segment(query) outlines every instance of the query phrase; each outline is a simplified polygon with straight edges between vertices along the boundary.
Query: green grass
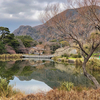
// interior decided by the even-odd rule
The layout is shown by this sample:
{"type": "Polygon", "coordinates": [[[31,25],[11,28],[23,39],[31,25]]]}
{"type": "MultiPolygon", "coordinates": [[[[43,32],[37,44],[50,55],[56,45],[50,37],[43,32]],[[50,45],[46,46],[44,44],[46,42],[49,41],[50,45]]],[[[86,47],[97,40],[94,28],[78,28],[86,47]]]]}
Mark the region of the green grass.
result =
{"type": "Polygon", "coordinates": [[[75,58],[69,57],[68,59],[76,61],[74,60],[78,59],[82,59],[80,60],[83,61],[83,58],[75,58]]]}
{"type": "Polygon", "coordinates": [[[93,53],[93,55],[100,55],[100,53],[93,53]]]}
{"type": "Polygon", "coordinates": [[[72,60],[76,60],[78,58],[74,58],[70,57],[68,59],[72,60]]]}

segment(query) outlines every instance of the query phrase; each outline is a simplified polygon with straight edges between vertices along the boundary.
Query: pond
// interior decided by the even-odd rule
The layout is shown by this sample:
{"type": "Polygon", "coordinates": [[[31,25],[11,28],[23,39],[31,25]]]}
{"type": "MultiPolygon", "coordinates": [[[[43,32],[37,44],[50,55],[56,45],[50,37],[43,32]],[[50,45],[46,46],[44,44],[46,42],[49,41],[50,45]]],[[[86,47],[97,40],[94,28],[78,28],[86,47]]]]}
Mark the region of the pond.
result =
{"type": "MultiPolygon", "coordinates": [[[[59,87],[61,82],[66,81],[75,83],[74,84],[74,86],[84,86],[88,87],[93,86],[93,85],[90,80],[87,79],[83,74],[81,67],[77,67],[76,69],[75,65],[68,65],[55,63],[55,62],[51,60],[47,60],[31,59],[22,59],[24,60],[14,61],[0,61],[0,77],[2,78],[6,78],[9,83],[9,84],[15,86],[13,87],[22,90],[20,91],[27,93],[25,94],[35,93],[43,91],[45,92],[57,87],[59,87]]],[[[95,76],[99,81],[100,75],[98,73],[91,72],[91,73],[97,75],[95,76]]]]}

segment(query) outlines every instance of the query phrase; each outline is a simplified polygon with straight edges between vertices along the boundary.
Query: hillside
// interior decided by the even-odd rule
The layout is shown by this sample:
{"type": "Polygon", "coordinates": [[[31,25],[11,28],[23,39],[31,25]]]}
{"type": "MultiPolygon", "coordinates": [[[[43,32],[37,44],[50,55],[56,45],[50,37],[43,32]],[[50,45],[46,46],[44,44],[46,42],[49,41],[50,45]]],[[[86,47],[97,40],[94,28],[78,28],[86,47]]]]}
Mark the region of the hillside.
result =
{"type": "MultiPolygon", "coordinates": [[[[46,37],[47,42],[48,40],[53,39],[53,35],[56,35],[56,32],[52,31],[50,36],[50,34],[48,34],[50,30],[48,29],[47,31],[46,28],[42,23],[42,25],[34,26],[36,27],[26,26],[23,25],[21,26],[12,33],[15,33],[13,34],[17,36],[20,35],[27,35],[31,36],[34,40],[38,40],[43,41],[45,38],[46,37]],[[51,37],[52,35],[52,38],[51,37]]],[[[56,16],[55,16],[48,21],[49,23],[51,19],[52,20],[54,18],[55,18],[59,16],[63,16],[62,15],[66,16],[66,19],[72,19],[70,18],[76,19],[78,15],[78,14],[77,10],[81,10],[81,8],[76,8],[78,9],[68,9],[60,13],[56,16]]],[[[100,13],[100,8],[98,8],[98,9],[100,13]]],[[[90,25],[87,26],[90,27],[90,25]]],[[[87,23],[88,25],[88,22],[87,23]]]]}
{"type": "Polygon", "coordinates": [[[29,35],[30,36],[35,40],[41,38],[41,36],[39,34],[39,28],[40,30],[41,26],[34,27],[21,25],[20,27],[13,32],[15,36],[25,35],[29,35]]]}
{"type": "MultiPolygon", "coordinates": [[[[25,35],[29,35],[30,36],[35,40],[39,40],[43,41],[45,37],[45,35],[42,33],[46,33],[46,39],[46,40],[50,40],[51,36],[49,34],[47,38],[47,33],[48,33],[45,29],[44,25],[39,25],[34,27],[21,25],[20,27],[15,30],[13,31],[15,32],[13,32],[15,36],[25,35]]],[[[66,16],[69,16],[70,13],[72,16],[72,17],[77,15],[77,11],[74,9],[70,9],[68,10],[63,11],[65,12],[60,13],[60,15],[64,13],[65,13],[66,16]]],[[[55,15],[55,17],[56,17],[56,16],[55,15]]],[[[53,33],[53,32],[52,31],[52,33],[53,33]]]]}

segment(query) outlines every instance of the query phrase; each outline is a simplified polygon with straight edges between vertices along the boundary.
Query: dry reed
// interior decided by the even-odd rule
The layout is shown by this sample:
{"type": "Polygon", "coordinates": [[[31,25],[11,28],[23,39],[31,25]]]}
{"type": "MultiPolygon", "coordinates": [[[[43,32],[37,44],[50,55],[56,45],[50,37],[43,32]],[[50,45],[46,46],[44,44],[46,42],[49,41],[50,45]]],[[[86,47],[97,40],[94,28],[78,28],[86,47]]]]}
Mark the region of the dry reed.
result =
{"type": "Polygon", "coordinates": [[[0,56],[0,61],[12,61],[21,60],[22,56],[22,54],[3,54],[1,55],[0,56]]]}
{"type": "Polygon", "coordinates": [[[12,97],[13,98],[5,99],[6,100],[100,100],[100,89],[95,90],[93,89],[88,90],[84,90],[80,92],[74,90],[68,91],[70,92],[67,91],[55,89],[56,90],[52,90],[48,92],[47,93],[47,94],[40,93],[36,94],[32,94],[28,95],[18,94],[12,97]]]}

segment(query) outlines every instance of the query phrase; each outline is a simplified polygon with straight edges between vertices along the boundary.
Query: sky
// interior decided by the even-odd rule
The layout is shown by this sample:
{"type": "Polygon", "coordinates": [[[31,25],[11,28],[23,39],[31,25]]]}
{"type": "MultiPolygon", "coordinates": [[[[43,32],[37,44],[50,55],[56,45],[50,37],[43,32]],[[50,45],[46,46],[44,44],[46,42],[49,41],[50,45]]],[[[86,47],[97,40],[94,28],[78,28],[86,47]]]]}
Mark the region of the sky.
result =
{"type": "Polygon", "coordinates": [[[59,4],[65,3],[65,0],[0,0],[0,26],[7,27],[8,27],[11,32],[12,32],[20,26],[23,25],[28,25],[33,27],[38,25],[42,24],[39,18],[41,12],[43,12],[47,5],[50,4],[57,3],[61,3],[59,4]]]}
{"type": "Polygon", "coordinates": [[[22,91],[23,92],[25,92],[25,94],[29,94],[33,93],[44,92],[50,91],[52,88],[48,86],[48,85],[43,82],[36,80],[32,79],[28,81],[24,80],[22,81],[20,80],[16,77],[15,76],[13,80],[10,80],[10,83],[8,84],[13,85],[15,86],[12,88],[17,89],[18,89],[22,91]]]}

